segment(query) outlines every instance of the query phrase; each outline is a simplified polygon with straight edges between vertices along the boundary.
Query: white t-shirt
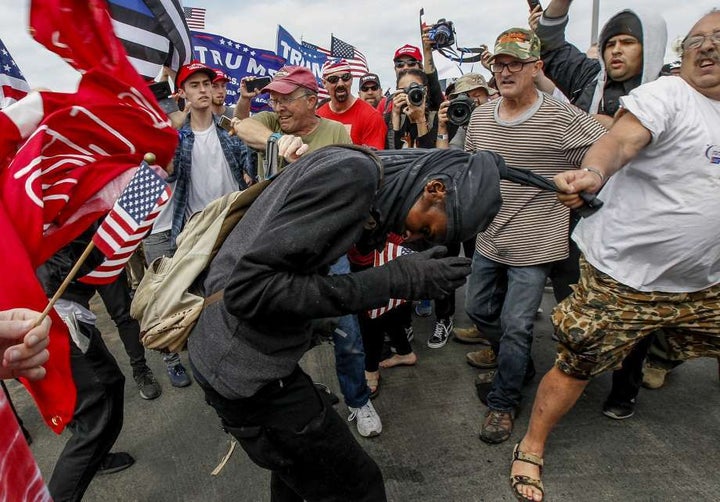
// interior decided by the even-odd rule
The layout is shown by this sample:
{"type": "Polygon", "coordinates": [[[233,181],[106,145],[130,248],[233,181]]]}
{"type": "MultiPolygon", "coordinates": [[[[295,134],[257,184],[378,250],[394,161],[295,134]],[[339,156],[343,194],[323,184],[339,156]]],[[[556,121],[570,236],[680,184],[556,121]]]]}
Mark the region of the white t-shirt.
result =
{"type": "Polygon", "coordinates": [[[228,163],[224,155],[216,130],[216,126],[212,124],[209,128],[203,131],[193,131],[195,137],[192,152],[192,161],[186,218],[188,219],[195,213],[202,210],[212,201],[234,191],[239,190],[239,186],[233,177],[228,163]]]}
{"type": "Polygon", "coordinates": [[[171,230],[174,211],[174,201],[175,181],[169,185],[172,192],[170,199],[165,203],[161,211],[153,224],[152,230],[150,231],[150,235],[163,232],[169,230],[171,230]]]}
{"type": "Polygon", "coordinates": [[[606,203],[598,212],[578,224],[573,236],[584,255],[593,266],[622,283],[640,291],[691,292],[707,288],[720,282],[720,102],[703,96],[679,77],[664,77],[637,88],[621,100],[622,107],[632,112],[652,134],[651,142],[639,155],[610,178],[599,197],[606,203]]]}

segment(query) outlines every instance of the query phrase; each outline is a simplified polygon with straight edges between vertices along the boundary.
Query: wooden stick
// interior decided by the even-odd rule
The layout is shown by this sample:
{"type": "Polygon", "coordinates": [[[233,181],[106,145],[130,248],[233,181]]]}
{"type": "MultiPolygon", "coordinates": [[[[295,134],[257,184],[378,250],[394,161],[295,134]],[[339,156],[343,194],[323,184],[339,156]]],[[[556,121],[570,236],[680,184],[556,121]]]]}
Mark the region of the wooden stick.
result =
{"type": "Polygon", "coordinates": [[[90,241],[80,257],[56,292],[55,293],[44,310],[36,321],[33,327],[39,326],[47,316],[54,305],[64,292],[75,277],[80,268],[94,248],[94,242],[90,241]]]}

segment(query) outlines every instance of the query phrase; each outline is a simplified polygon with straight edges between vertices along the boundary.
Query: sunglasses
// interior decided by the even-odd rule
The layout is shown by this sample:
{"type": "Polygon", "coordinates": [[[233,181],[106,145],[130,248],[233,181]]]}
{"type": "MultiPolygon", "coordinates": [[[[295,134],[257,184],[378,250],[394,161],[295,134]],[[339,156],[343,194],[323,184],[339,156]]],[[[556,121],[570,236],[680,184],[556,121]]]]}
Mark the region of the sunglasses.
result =
{"type": "Polygon", "coordinates": [[[335,75],[330,76],[326,77],[326,81],[332,84],[336,84],[340,79],[344,81],[345,82],[350,81],[352,77],[351,73],[346,73],[339,76],[335,75]]]}
{"type": "Polygon", "coordinates": [[[376,85],[369,85],[367,86],[363,86],[361,89],[362,92],[376,91],[380,88],[376,85]]]}
{"type": "Polygon", "coordinates": [[[409,61],[395,61],[395,64],[394,62],[396,68],[412,67],[416,67],[420,66],[418,61],[411,60],[409,61]]]}

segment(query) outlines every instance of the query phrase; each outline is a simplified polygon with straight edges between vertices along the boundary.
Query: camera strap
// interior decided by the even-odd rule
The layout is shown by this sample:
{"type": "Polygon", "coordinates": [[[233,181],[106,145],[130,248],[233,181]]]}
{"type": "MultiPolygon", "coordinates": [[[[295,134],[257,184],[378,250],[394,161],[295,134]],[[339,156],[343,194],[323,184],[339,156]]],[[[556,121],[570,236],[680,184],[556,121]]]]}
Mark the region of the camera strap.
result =
{"type": "Polygon", "coordinates": [[[436,50],[439,52],[446,58],[459,63],[469,63],[480,62],[484,51],[484,47],[465,48],[467,47],[456,47],[460,54],[459,56],[456,51],[450,48],[442,48],[436,50]],[[471,56],[466,56],[466,54],[474,54],[471,56]]]}

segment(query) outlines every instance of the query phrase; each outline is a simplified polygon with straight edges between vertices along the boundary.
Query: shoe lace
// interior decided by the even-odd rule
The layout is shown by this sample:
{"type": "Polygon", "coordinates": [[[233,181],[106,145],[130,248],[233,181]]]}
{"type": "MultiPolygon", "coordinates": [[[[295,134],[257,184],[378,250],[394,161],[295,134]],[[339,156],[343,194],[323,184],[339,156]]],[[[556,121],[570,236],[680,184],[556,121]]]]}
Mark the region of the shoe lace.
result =
{"type": "Polygon", "coordinates": [[[352,410],[350,415],[348,418],[349,423],[357,417],[364,419],[372,417],[374,410],[371,409],[371,404],[369,401],[368,403],[359,408],[349,408],[352,410]]]}
{"type": "Polygon", "coordinates": [[[435,326],[434,331],[432,336],[436,338],[443,338],[446,336],[447,330],[444,320],[440,320],[435,323],[435,326]]]}
{"type": "Polygon", "coordinates": [[[498,411],[491,411],[489,417],[488,425],[494,427],[500,427],[505,417],[505,413],[498,411]]]}

